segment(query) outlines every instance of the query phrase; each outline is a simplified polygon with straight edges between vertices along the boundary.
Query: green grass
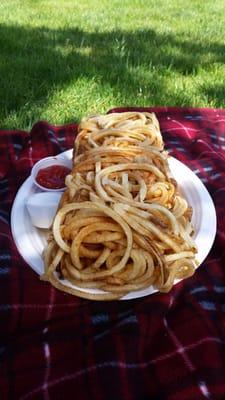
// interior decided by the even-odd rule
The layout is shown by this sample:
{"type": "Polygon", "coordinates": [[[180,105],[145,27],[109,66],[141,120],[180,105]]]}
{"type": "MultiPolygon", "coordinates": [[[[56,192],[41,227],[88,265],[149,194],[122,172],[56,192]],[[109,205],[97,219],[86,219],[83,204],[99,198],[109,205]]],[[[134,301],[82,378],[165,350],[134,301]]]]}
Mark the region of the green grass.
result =
{"type": "Polygon", "coordinates": [[[105,112],[112,107],[130,105],[144,106],[169,105],[209,107],[225,107],[225,4],[224,0],[191,0],[187,2],[179,0],[78,0],[1,0],[0,5],[0,128],[17,128],[29,129],[36,120],[45,119],[54,124],[58,124],[79,120],[82,116],[98,112],[105,112]]]}

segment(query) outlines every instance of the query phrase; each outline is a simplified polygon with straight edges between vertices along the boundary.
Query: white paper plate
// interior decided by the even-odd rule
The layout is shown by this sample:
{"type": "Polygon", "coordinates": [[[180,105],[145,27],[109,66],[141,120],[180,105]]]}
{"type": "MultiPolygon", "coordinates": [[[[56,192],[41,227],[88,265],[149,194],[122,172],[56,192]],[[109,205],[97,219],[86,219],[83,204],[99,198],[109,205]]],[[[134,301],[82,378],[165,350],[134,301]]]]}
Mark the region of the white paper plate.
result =
{"type": "MultiPolygon", "coordinates": [[[[179,186],[181,192],[193,209],[193,213],[192,222],[195,230],[195,234],[194,238],[198,249],[197,259],[200,265],[204,260],[208,254],[213,244],[216,232],[216,214],[213,202],[207,190],[199,178],[185,165],[173,157],[169,157],[169,164],[171,171],[179,186]]],[[[25,204],[26,200],[30,195],[40,191],[33,184],[30,176],[20,188],[14,201],[11,214],[11,227],[13,238],[20,253],[29,266],[39,275],[43,273],[44,267],[42,258],[42,254],[46,241],[47,232],[34,227],[31,223],[25,204]]],[[[121,298],[125,300],[146,296],[157,291],[151,286],[142,290],[132,292],[121,298]]],[[[72,159],[72,149],[61,154],[56,157],[72,159]]],[[[79,289],[85,292],[96,293],[101,293],[101,291],[96,289],[79,289]]],[[[68,281],[64,280],[63,283],[72,286],[68,281]]]]}

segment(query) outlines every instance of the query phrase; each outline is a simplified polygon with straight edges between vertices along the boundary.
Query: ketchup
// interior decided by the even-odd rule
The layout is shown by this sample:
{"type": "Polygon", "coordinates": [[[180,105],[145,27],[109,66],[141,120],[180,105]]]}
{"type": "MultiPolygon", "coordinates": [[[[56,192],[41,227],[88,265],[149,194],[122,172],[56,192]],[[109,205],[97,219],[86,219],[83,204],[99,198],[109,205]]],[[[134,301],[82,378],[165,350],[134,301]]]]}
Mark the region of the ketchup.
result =
{"type": "Polygon", "coordinates": [[[65,177],[71,172],[70,169],[64,166],[60,165],[53,165],[48,167],[40,169],[36,177],[36,179],[37,183],[46,188],[51,189],[60,189],[64,187],[65,187],[65,177]]]}

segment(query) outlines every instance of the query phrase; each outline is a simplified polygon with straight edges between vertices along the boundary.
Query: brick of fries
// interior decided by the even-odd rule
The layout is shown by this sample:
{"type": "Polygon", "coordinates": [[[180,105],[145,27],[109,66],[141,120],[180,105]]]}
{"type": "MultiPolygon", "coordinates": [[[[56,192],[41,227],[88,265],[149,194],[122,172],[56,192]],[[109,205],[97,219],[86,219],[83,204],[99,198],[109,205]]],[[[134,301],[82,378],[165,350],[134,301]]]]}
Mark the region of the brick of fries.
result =
{"type": "Polygon", "coordinates": [[[176,279],[186,278],[194,273],[196,265],[195,255],[198,250],[192,238],[193,230],[191,222],[192,211],[186,200],[179,193],[176,181],[172,177],[168,164],[168,155],[165,149],[158,122],[155,115],[151,113],[126,112],[90,117],[81,121],[75,143],[73,155],[73,169],[66,179],[66,191],[63,196],[53,224],[44,257],[45,261],[45,272],[41,278],[48,281],[55,287],[71,294],[90,299],[101,300],[117,299],[132,291],[143,289],[152,285],[160,291],[166,292],[171,289],[176,279]]]}

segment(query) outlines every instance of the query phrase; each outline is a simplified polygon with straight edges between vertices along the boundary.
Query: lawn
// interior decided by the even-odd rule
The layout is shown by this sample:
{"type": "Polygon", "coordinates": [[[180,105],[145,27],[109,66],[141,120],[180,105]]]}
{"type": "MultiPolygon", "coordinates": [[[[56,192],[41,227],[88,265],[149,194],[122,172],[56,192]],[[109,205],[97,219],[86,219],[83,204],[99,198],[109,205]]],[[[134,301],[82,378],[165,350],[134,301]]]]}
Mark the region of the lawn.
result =
{"type": "Polygon", "coordinates": [[[225,107],[225,4],[224,0],[191,0],[187,1],[173,0],[77,0],[1,0],[0,5],[0,128],[17,128],[29,129],[36,120],[45,119],[52,123],[57,124],[79,120],[83,115],[106,112],[109,108],[127,105],[169,105],[211,107],[225,107]]]}

